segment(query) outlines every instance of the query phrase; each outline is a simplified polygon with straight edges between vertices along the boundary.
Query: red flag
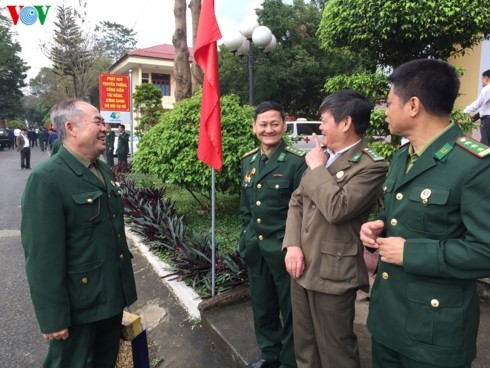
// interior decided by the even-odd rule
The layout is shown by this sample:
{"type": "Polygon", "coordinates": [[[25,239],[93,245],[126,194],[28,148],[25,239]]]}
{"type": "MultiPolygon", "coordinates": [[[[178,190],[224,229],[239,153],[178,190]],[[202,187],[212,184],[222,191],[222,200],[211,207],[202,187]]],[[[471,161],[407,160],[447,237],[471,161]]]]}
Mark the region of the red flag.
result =
{"type": "Polygon", "coordinates": [[[204,75],[203,82],[203,90],[198,149],[198,159],[217,170],[221,170],[222,162],[220,99],[218,65],[217,40],[221,38],[221,33],[215,16],[214,7],[214,0],[203,0],[202,5],[199,22],[194,53],[194,58],[203,71],[204,75]]]}

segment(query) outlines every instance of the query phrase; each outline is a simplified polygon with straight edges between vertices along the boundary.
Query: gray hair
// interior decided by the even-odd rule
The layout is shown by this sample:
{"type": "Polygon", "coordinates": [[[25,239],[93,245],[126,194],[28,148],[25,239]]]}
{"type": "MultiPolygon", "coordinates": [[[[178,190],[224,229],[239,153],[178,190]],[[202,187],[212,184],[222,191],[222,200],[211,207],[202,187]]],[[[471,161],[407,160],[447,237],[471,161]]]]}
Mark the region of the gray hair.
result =
{"type": "Polygon", "coordinates": [[[61,101],[52,107],[50,111],[50,118],[55,130],[57,131],[60,140],[63,141],[66,134],[65,125],[67,121],[78,123],[79,117],[83,112],[83,111],[78,105],[79,102],[85,102],[81,100],[74,98],[70,98],[61,101]]]}

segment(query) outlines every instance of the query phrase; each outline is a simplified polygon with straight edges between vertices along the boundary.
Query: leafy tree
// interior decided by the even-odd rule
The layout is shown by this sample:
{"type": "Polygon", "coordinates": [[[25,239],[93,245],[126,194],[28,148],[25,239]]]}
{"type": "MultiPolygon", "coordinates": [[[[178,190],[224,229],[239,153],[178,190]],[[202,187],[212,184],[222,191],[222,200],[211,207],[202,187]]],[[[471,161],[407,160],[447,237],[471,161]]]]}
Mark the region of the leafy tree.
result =
{"type": "MultiPolygon", "coordinates": [[[[322,3],[318,1],[307,3],[303,0],[294,0],[293,5],[285,4],[280,0],[265,0],[262,5],[262,9],[257,10],[259,23],[268,26],[276,37],[278,44],[274,51],[267,54],[255,49],[255,54],[257,61],[255,65],[255,102],[266,100],[274,100],[282,104],[288,113],[300,117],[316,118],[319,105],[324,96],[322,89],[326,80],[332,76],[343,73],[361,72],[368,68],[373,70],[373,64],[369,59],[358,53],[345,52],[337,50],[323,50],[316,36],[317,29],[320,23],[322,3]]],[[[239,61],[228,51],[223,46],[220,51],[220,81],[222,93],[235,93],[240,96],[240,100],[244,103],[248,103],[248,76],[246,60],[239,61]]]]}
{"type": "Polygon", "coordinates": [[[33,126],[41,127],[44,119],[44,115],[40,107],[39,102],[39,98],[29,95],[23,98],[22,102],[24,107],[24,111],[23,118],[28,121],[28,125],[32,127],[33,126]]]}
{"type": "Polygon", "coordinates": [[[136,118],[139,123],[134,130],[136,130],[135,134],[141,137],[154,126],[158,123],[163,112],[162,99],[162,92],[158,87],[150,83],[144,83],[138,86],[137,86],[133,96],[134,109],[139,113],[140,117],[136,118]]]}
{"type": "Polygon", "coordinates": [[[74,97],[86,98],[87,92],[86,74],[92,65],[95,55],[93,55],[91,45],[92,38],[83,34],[81,26],[77,22],[77,12],[71,7],[67,7],[63,4],[57,7],[57,20],[55,24],[54,38],[53,43],[49,49],[49,56],[53,64],[55,72],[60,75],[69,77],[73,86],[72,92],[74,97]]]}
{"type": "MultiPolygon", "coordinates": [[[[206,165],[197,159],[197,148],[202,92],[199,88],[193,97],[177,103],[172,110],[164,114],[159,123],[154,127],[140,140],[139,147],[132,162],[132,170],[138,172],[152,174],[162,178],[166,182],[170,184],[176,184],[186,189],[197,199],[197,193],[208,194],[211,186],[211,171],[206,165]]],[[[221,97],[221,108],[223,168],[216,176],[216,190],[223,192],[229,191],[235,193],[239,191],[240,179],[240,157],[255,146],[254,136],[251,127],[254,112],[250,106],[241,106],[237,96],[228,95],[221,97]]]]}
{"type": "Polygon", "coordinates": [[[318,32],[322,45],[325,49],[346,48],[352,51],[371,53],[379,65],[395,67],[409,60],[431,57],[446,60],[451,56],[462,54],[482,41],[482,37],[490,38],[490,15],[488,11],[490,4],[487,0],[408,0],[404,1],[386,0],[330,0],[325,7],[318,32]]]}
{"type": "Polygon", "coordinates": [[[19,55],[21,48],[19,44],[12,39],[12,34],[10,28],[10,22],[4,17],[0,15],[0,121],[21,116],[23,110],[22,103],[23,93],[21,89],[26,86],[24,81],[27,76],[26,73],[29,68],[19,55]]]}
{"type": "Polygon", "coordinates": [[[103,52],[111,61],[113,64],[127,53],[135,49],[137,42],[136,38],[137,34],[132,28],[128,28],[123,25],[116,23],[107,21],[103,21],[101,24],[96,26],[95,30],[98,34],[98,38],[103,45],[104,50],[103,52]]]}

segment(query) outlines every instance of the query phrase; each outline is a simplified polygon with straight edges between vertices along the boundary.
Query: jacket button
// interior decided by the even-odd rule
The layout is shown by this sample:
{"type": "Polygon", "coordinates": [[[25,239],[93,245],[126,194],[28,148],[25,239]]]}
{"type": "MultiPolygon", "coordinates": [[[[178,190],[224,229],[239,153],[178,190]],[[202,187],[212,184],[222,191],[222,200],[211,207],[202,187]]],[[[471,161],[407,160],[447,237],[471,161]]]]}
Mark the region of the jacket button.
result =
{"type": "Polygon", "coordinates": [[[432,299],[431,302],[431,306],[434,308],[438,308],[440,304],[438,300],[436,299],[432,299]]]}
{"type": "Polygon", "coordinates": [[[263,238],[263,235],[259,235],[258,238],[259,240],[263,240],[264,236],[263,238]]]}
{"type": "Polygon", "coordinates": [[[403,198],[403,194],[401,193],[397,193],[396,196],[397,201],[398,200],[402,200],[403,198]]]}
{"type": "Polygon", "coordinates": [[[382,274],[382,278],[386,280],[389,278],[389,274],[387,272],[383,272],[382,274]]]}
{"type": "Polygon", "coordinates": [[[279,185],[276,184],[275,187],[275,189],[279,189],[279,185]]]}
{"type": "Polygon", "coordinates": [[[261,204],[261,201],[257,201],[256,204],[258,206],[262,205],[261,204]]]}
{"type": "Polygon", "coordinates": [[[260,184],[261,183],[257,184],[257,188],[259,189],[263,186],[260,184]]]}
{"type": "Polygon", "coordinates": [[[124,259],[124,255],[122,252],[119,256],[119,257],[121,260],[124,259]]]}
{"type": "Polygon", "coordinates": [[[261,219],[259,218],[255,221],[259,224],[261,223],[261,219]]]}
{"type": "Polygon", "coordinates": [[[398,223],[396,219],[391,219],[390,224],[393,226],[397,226],[397,222],[398,223]]]}
{"type": "Polygon", "coordinates": [[[87,202],[90,204],[94,203],[93,202],[93,200],[94,199],[91,198],[87,199],[87,202]]]}
{"type": "Polygon", "coordinates": [[[82,284],[87,284],[88,282],[88,278],[87,277],[83,277],[81,280],[82,284]]]}

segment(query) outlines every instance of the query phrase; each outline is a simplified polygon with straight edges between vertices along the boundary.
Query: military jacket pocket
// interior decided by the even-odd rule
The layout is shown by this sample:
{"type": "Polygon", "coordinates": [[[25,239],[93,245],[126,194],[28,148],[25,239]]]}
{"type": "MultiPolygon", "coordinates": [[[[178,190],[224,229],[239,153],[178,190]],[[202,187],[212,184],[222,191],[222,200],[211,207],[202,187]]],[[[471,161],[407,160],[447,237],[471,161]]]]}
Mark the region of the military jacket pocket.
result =
{"type": "Polygon", "coordinates": [[[106,296],[104,286],[104,279],[103,270],[104,261],[96,261],[74,266],[69,266],[67,271],[68,279],[68,288],[70,299],[70,304],[73,311],[80,311],[92,308],[99,305],[106,303],[106,296]]]}
{"type": "Polygon", "coordinates": [[[281,206],[288,205],[290,196],[290,192],[289,181],[280,179],[281,180],[268,180],[265,184],[267,193],[264,197],[267,198],[267,203],[271,206],[281,206]]]}
{"type": "Polygon", "coordinates": [[[104,193],[100,190],[96,190],[98,191],[93,191],[74,194],[71,196],[74,202],[77,209],[76,213],[79,219],[79,225],[82,227],[89,226],[100,221],[101,203],[101,197],[104,193]]]}
{"type": "Polygon", "coordinates": [[[357,283],[358,279],[357,260],[358,248],[358,244],[351,242],[331,241],[322,242],[321,249],[321,261],[320,276],[322,279],[353,284],[357,283]]]}
{"type": "Polygon", "coordinates": [[[407,212],[411,214],[407,219],[406,225],[409,229],[422,232],[429,234],[442,235],[447,232],[447,221],[449,209],[447,206],[450,194],[450,189],[441,187],[429,187],[421,185],[415,185],[411,190],[409,194],[409,202],[407,212]]]}
{"type": "Polygon", "coordinates": [[[446,349],[456,349],[460,347],[462,343],[463,329],[463,289],[459,286],[448,286],[448,285],[412,283],[408,285],[407,292],[408,303],[407,304],[408,311],[406,325],[407,335],[414,341],[446,349]]]}

